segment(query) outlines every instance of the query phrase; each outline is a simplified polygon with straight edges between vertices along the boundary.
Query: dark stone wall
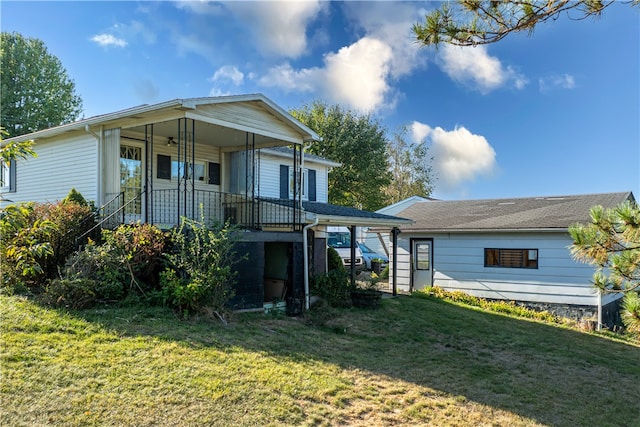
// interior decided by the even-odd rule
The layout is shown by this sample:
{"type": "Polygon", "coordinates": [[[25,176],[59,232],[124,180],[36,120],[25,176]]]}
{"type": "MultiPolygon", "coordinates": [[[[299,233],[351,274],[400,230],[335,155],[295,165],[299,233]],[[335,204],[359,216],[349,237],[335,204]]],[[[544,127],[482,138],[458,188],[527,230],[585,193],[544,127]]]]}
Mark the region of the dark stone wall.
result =
{"type": "MultiPolygon", "coordinates": [[[[547,311],[557,316],[574,320],[581,324],[595,321],[597,323],[598,310],[596,306],[577,305],[550,303],[541,303],[533,302],[515,301],[516,304],[539,311],[547,311]]],[[[620,309],[621,299],[605,305],[602,309],[602,323],[604,328],[614,329],[621,325],[620,309]]]]}

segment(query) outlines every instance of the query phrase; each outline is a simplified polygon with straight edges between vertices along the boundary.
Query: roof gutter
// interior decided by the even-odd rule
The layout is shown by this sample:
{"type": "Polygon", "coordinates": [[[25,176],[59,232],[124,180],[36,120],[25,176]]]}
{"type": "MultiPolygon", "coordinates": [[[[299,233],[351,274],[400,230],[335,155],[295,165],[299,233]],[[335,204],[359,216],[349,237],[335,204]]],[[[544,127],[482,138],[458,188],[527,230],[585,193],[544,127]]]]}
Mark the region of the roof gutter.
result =
{"type": "Polygon", "coordinates": [[[401,228],[402,233],[453,233],[457,234],[470,233],[516,233],[529,232],[552,233],[567,233],[569,228],[516,228],[502,229],[498,228],[476,229],[443,229],[409,228],[401,228]]]}
{"type": "Polygon", "coordinates": [[[372,218],[368,217],[353,217],[329,215],[314,214],[307,211],[307,213],[314,216],[315,220],[324,225],[353,225],[361,227],[392,227],[405,226],[414,222],[412,220],[399,218],[397,219],[372,218]]]}

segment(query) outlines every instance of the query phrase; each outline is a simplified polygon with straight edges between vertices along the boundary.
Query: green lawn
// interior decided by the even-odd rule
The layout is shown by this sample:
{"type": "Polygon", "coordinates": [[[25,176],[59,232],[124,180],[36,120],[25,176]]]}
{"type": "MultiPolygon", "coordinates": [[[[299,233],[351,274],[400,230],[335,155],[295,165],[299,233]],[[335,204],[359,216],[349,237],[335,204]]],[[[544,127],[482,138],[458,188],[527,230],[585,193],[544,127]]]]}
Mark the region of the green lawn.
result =
{"type": "Polygon", "coordinates": [[[440,301],[407,296],[384,300],[379,310],[337,310],[325,326],[312,326],[303,319],[257,314],[234,315],[229,326],[207,319],[181,321],[164,309],[135,306],[70,313],[43,308],[21,298],[1,296],[1,337],[0,425],[129,426],[357,425],[512,426],[640,426],[640,347],[601,336],[479,311],[440,301]]]}

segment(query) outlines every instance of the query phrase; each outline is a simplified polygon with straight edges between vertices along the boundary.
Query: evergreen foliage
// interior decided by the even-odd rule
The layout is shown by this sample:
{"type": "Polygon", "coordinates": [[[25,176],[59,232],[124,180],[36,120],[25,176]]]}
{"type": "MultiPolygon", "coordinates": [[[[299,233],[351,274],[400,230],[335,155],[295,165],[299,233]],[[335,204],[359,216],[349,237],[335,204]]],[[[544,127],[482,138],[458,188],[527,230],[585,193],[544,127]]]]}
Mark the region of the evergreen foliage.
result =
{"type": "Polygon", "coordinates": [[[638,294],[640,290],[640,209],[635,202],[628,201],[614,208],[605,210],[602,206],[596,206],[591,209],[591,224],[574,224],[569,230],[573,243],[571,251],[575,259],[598,267],[593,278],[594,285],[603,292],[620,292],[625,294],[622,317],[625,324],[629,330],[640,334],[640,303],[638,303],[638,294]]]}
{"type": "MultiPolygon", "coordinates": [[[[556,20],[562,13],[573,19],[584,19],[588,17],[599,17],[607,7],[615,2],[611,0],[585,0],[569,1],[565,0],[533,1],[508,0],[504,1],[459,0],[455,2],[443,2],[439,8],[426,14],[423,22],[414,24],[412,30],[418,43],[427,46],[433,45],[437,47],[441,42],[459,46],[473,46],[497,42],[511,33],[525,31],[531,35],[537,25],[550,20],[556,20]]],[[[636,5],[640,4],[639,0],[628,2],[636,5]]]]}

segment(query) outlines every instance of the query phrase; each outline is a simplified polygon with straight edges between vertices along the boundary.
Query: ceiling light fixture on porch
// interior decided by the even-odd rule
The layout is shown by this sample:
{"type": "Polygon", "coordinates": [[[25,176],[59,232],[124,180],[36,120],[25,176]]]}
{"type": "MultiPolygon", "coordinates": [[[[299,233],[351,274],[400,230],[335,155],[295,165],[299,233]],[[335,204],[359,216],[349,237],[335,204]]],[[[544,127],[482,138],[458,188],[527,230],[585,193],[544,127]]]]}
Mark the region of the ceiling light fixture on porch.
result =
{"type": "Polygon", "coordinates": [[[167,146],[172,146],[170,145],[176,144],[176,143],[173,138],[174,137],[169,137],[168,139],[167,146]]]}

